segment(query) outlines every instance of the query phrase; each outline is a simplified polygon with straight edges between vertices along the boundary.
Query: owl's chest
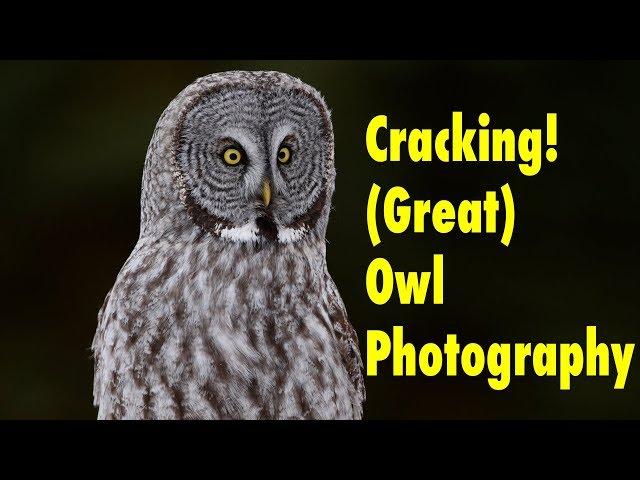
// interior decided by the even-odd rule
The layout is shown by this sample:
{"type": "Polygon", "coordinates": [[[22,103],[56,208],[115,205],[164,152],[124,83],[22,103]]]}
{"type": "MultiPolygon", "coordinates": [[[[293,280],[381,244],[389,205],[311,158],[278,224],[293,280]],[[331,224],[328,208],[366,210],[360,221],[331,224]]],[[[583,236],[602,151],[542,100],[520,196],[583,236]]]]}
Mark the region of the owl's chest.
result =
{"type": "Polygon", "coordinates": [[[253,354],[247,356],[258,360],[264,365],[274,365],[280,367],[286,359],[282,356],[283,351],[294,346],[296,354],[310,357],[318,353],[313,344],[306,348],[305,343],[314,338],[321,338],[324,346],[332,344],[333,332],[328,317],[323,276],[318,271],[296,262],[249,262],[242,268],[235,269],[231,274],[221,275],[210,282],[200,282],[198,288],[203,288],[189,302],[196,313],[192,321],[200,328],[211,332],[211,338],[222,345],[231,344],[231,348],[253,354]]]}
{"type": "Polygon", "coordinates": [[[352,387],[340,355],[331,323],[324,288],[324,279],[319,270],[307,263],[306,267],[291,262],[273,263],[267,261],[260,265],[249,263],[226,274],[215,276],[202,275],[195,278],[192,287],[184,289],[185,309],[194,355],[192,375],[198,379],[204,379],[212,398],[224,397],[237,399],[228,415],[246,418],[349,416],[352,408],[350,400],[352,387]]]}

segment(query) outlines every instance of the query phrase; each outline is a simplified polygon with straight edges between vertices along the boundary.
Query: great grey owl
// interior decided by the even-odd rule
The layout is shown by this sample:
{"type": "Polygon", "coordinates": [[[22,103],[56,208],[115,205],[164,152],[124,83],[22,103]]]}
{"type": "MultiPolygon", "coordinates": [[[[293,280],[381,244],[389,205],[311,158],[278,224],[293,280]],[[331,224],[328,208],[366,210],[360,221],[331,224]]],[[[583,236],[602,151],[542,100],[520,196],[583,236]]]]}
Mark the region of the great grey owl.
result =
{"type": "Polygon", "coordinates": [[[167,107],[158,122],[147,152],[142,184],[140,237],[100,309],[98,326],[92,346],[95,358],[94,399],[99,419],[360,419],[365,394],[358,341],[325,261],[325,238],[335,180],[333,128],[325,101],[315,89],[284,73],[236,71],[206,75],[185,88],[167,107]]]}

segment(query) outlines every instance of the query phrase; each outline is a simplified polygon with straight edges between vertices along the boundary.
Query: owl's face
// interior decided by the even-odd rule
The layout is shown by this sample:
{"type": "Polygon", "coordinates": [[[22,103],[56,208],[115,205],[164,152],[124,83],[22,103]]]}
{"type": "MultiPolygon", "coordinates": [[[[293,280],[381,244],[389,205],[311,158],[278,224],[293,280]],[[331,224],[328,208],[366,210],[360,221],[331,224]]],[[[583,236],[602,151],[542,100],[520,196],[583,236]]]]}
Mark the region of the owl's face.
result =
{"type": "Polygon", "coordinates": [[[276,241],[285,243],[298,240],[314,228],[326,201],[327,176],[325,171],[332,163],[327,161],[331,154],[332,142],[328,113],[318,101],[304,91],[279,86],[258,88],[226,86],[198,98],[183,116],[177,130],[176,162],[182,182],[183,199],[194,221],[216,235],[233,241],[246,242],[263,242],[276,241]]]}

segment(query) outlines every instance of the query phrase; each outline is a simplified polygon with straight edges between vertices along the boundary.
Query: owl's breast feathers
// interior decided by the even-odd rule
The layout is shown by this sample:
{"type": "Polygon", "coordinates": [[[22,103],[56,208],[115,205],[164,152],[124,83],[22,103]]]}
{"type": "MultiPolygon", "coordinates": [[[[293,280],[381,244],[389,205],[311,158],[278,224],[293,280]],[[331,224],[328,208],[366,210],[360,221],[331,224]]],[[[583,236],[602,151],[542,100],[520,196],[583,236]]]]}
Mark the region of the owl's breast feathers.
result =
{"type": "Polygon", "coordinates": [[[357,336],[348,321],[343,303],[326,268],[323,240],[311,237],[295,244],[274,244],[258,249],[249,244],[229,243],[200,232],[179,241],[141,240],[122,269],[99,314],[99,323],[93,345],[95,360],[94,398],[101,418],[360,418],[365,395],[357,336]]]}

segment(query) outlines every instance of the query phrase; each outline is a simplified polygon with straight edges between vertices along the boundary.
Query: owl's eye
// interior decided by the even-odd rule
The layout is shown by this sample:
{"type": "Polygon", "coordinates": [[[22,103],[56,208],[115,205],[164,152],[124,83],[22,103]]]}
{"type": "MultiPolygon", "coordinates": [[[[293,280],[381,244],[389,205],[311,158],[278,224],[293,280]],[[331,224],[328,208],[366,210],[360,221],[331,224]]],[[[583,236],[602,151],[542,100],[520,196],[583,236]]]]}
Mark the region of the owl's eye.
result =
{"type": "Polygon", "coordinates": [[[291,159],[291,152],[289,148],[287,147],[281,147],[278,152],[277,158],[278,158],[279,163],[284,164],[288,163],[291,159]]]}
{"type": "Polygon", "coordinates": [[[239,149],[233,148],[227,148],[223,154],[223,160],[229,165],[236,165],[241,162],[243,158],[243,154],[239,149]]]}

